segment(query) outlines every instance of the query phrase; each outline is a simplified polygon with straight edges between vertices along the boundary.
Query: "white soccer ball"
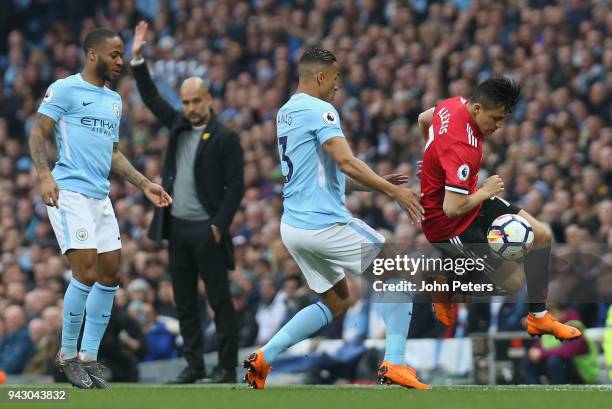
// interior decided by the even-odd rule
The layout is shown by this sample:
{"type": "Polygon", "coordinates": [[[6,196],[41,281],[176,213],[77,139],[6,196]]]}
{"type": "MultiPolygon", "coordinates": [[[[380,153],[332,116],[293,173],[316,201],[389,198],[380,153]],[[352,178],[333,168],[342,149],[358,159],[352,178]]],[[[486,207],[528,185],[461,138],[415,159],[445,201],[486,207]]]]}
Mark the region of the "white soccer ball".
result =
{"type": "Polygon", "coordinates": [[[489,244],[493,252],[504,260],[513,261],[519,261],[523,259],[532,245],[534,239],[534,235],[532,227],[526,219],[518,215],[512,214],[506,214],[496,218],[488,229],[487,238],[489,244]]]}

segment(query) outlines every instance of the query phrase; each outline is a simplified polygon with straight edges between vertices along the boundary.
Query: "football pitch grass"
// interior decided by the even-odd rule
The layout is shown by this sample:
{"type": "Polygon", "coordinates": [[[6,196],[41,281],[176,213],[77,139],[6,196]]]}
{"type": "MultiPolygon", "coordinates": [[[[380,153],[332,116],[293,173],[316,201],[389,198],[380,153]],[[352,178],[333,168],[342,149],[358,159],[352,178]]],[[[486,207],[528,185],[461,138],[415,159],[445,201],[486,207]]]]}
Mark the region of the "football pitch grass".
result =
{"type": "Polygon", "coordinates": [[[342,386],[272,386],[262,391],[249,390],[245,385],[204,385],[174,386],[131,384],[113,384],[109,390],[80,390],[63,385],[0,385],[0,408],[49,408],[116,409],[143,408],[150,409],[213,408],[274,409],[365,408],[369,409],[392,408],[426,409],[430,408],[475,409],[485,408],[498,409],[565,409],[612,408],[612,387],[607,385],[597,386],[438,386],[429,391],[416,391],[395,387],[346,385],[342,386]],[[25,402],[8,403],[7,392],[18,388],[31,389],[68,389],[68,402],[40,403],[25,402]]]}

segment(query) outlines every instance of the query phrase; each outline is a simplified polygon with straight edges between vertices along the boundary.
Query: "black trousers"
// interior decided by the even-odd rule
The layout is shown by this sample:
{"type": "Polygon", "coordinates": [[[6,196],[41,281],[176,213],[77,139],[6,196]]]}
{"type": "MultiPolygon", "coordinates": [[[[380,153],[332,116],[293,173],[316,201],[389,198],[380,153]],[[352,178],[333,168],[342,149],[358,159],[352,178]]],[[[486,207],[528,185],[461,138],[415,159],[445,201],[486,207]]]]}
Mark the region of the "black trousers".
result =
{"type": "Polygon", "coordinates": [[[214,241],[209,221],[196,222],[178,219],[173,217],[170,224],[169,261],[174,293],[181,333],[184,340],[183,353],[188,365],[195,370],[204,369],[203,353],[204,349],[198,298],[198,275],[202,278],[205,284],[208,300],[215,314],[215,321],[219,345],[219,367],[234,370],[237,365],[238,341],[238,330],[237,317],[232,303],[223,247],[214,241]]]}

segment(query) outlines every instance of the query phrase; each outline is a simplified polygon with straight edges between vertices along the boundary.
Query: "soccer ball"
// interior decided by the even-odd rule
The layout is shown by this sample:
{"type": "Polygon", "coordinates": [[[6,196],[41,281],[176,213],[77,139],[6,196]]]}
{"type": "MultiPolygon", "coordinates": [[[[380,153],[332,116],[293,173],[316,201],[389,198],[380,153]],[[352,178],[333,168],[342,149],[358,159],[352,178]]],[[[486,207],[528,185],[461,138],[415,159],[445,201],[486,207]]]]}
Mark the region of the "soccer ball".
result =
{"type": "Polygon", "coordinates": [[[527,253],[533,242],[534,236],[533,229],[527,220],[519,215],[511,214],[506,214],[496,218],[488,229],[487,238],[489,244],[493,252],[504,260],[513,261],[521,261],[527,253]]]}

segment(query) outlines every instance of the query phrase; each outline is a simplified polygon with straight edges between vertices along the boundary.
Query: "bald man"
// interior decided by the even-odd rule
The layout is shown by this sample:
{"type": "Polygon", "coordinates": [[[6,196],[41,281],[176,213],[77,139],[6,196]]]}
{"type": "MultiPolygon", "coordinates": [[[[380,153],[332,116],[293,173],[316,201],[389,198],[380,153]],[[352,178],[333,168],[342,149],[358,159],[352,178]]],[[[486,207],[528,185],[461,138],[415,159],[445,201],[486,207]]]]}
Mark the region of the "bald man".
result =
{"type": "Polygon", "coordinates": [[[133,45],[132,71],[144,103],[164,126],[170,129],[170,138],[163,168],[162,185],[173,197],[173,204],[165,211],[156,212],[148,236],[159,244],[164,239],[169,240],[169,271],[172,278],[174,294],[181,331],[184,340],[183,353],[188,365],[182,373],[169,383],[193,383],[206,376],[203,354],[204,349],[197,287],[198,277],[203,278],[209,303],[214,311],[219,347],[219,364],[209,381],[225,383],[236,382],[238,335],[237,321],[230,295],[227,271],[235,268],[231,237],[228,229],[243,197],[244,191],[243,168],[243,153],[238,135],[219,123],[211,107],[212,97],[205,82],[199,77],[187,78],[180,87],[181,111],[176,110],[160,96],[149,74],[142,52],[147,31],[147,23],[141,22],[136,27],[133,45]]]}

